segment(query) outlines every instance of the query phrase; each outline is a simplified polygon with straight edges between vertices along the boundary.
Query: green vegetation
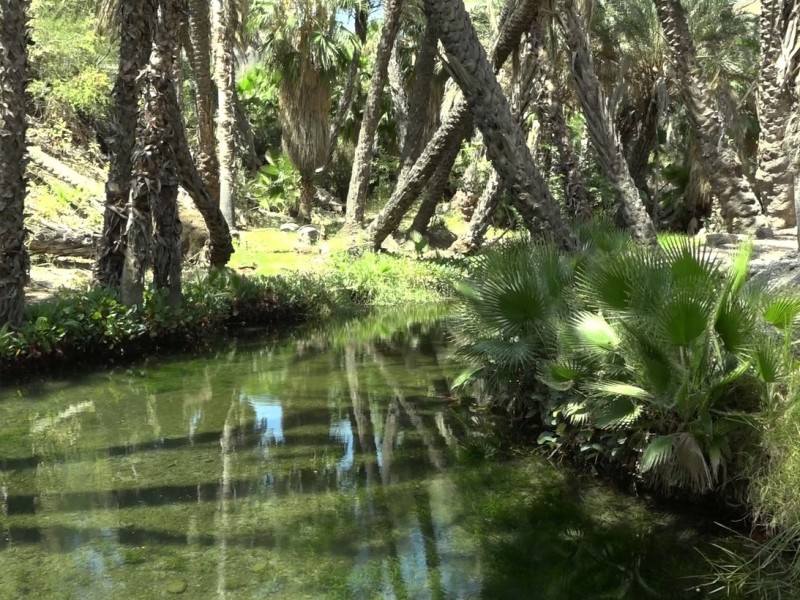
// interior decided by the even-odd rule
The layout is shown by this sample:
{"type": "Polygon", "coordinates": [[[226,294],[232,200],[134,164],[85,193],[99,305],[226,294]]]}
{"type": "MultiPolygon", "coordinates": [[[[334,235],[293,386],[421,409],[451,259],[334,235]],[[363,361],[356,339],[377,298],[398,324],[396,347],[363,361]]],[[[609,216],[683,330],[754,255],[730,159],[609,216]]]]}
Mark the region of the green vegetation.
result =
{"type": "Polygon", "coordinates": [[[569,255],[546,243],[510,242],[481,256],[460,291],[453,329],[460,356],[473,366],[460,377],[461,385],[474,390],[476,403],[503,408],[534,426],[539,445],[549,452],[568,454],[584,464],[629,478],[662,494],[714,494],[751,511],[756,523],[775,532],[763,543],[748,542],[741,554],[733,552],[719,563],[721,582],[735,592],[762,593],[771,587],[792,597],[800,590],[793,549],[800,526],[796,436],[800,428],[797,406],[798,374],[793,340],[800,317],[800,294],[793,290],[764,289],[747,281],[751,247],[745,244],[727,268],[712,252],[686,239],[667,239],[657,251],[634,246],[628,235],[603,225],[582,229],[583,250],[569,255]]]}
{"type": "Polygon", "coordinates": [[[343,256],[331,260],[330,265],[314,271],[292,271],[266,276],[245,277],[229,270],[196,273],[184,285],[184,302],[179,306],[170,306],[164,294],[154,290],[147,292],[142,307],[125,307],[110,290],[94,289],[62,293],[57,299],[30,305],[23,326],[15,329],[4,326],[0,331],[0,370],[9,373],[67,360],[88,358],[103,361],[116,356],[157,347],[203,346],[213,340],[208,336],[226,326],[297,322],[367,309],[374,306],[399,306],[410,303],[437,302],[452,295],[452,282],[462,272],[458,266],[402,257],[380,256],[369,253],[357,259],[343,256]]]}

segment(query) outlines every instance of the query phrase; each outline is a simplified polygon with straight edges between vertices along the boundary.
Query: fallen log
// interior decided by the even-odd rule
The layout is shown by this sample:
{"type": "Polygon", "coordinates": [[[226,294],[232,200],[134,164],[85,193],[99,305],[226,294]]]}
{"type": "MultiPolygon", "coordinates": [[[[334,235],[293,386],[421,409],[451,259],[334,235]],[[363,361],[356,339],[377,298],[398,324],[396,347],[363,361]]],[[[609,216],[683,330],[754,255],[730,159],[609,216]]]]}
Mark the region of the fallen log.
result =
{"type": "Polygon", "coordinates": [[[77,231],[56,223],[46,222],[37,222],[34,227],[28,240],[29,254],[42,254],[74,257],[91,258],[95,256],[96,248],[99,237],[96,233],[87,231],[77,231]]]}

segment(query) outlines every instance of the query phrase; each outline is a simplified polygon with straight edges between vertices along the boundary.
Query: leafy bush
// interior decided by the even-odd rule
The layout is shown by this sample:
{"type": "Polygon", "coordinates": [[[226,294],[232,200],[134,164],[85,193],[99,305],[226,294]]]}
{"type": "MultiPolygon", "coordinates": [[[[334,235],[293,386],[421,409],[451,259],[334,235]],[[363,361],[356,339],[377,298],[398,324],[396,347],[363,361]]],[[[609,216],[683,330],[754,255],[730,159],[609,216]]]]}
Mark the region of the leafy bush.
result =
{"type": "Polygon", "coordinates": [[[635,248],[624,234],[590,235],[578,234],[593,241],[577,254],[567,256],[551,245],[513,243],[480,257],[474,274],[460,289],[460,307],[456,328],[459,351],[474,367],[462,378],[467,382],[480,381],[491,393],[492,401],[540,421],[540,443],[571,448],[590,458],[599,458],[629,469],[652,485],[701,492],[722,489],[743,472],[747,450],[754,450],[758,439],[757,414],[775,403],[788,386],[793,361],[784,350],[800,311],[800,297],[791,293],[765,292],[746,285],[750,248],[745,246],[727,270],[712,254],[688,241],[678,240],[657,251],[635,248]]]}
{"type": "Polygon", "coordinates": [[[249,182],[248,187],[249,195],[263,208],[272,212],[286,212],[298,204],[300,196],[300,173],[293,165],[286,155],[282,154],[275,156],[268,154],[266,158],[267,162],[249,182]]]}

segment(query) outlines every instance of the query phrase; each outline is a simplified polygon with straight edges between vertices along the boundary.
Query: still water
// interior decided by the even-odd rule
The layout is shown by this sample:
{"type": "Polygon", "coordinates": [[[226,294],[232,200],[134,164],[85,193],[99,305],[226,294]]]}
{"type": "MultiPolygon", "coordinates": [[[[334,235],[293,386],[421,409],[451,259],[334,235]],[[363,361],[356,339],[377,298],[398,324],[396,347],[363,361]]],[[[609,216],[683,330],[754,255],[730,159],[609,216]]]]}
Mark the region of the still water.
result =
{"type": "Polygon", "coordinates": [[[277,342],[250,336],[206,357],[159,359],[113,371],[74,374],[0,389],[0,599],[307,598],[402,599],[503,599],[702,598],[695,576],[705,568],[698,551],[710,542],[684,519],[648,510],[628,497],[555,468],[539,458],[487,459],[493,447],[478,417],[452,405],[449,385],[459,368],[448,356],[445,326],[421,315],[386,315],[306,332],[277,342]]]}

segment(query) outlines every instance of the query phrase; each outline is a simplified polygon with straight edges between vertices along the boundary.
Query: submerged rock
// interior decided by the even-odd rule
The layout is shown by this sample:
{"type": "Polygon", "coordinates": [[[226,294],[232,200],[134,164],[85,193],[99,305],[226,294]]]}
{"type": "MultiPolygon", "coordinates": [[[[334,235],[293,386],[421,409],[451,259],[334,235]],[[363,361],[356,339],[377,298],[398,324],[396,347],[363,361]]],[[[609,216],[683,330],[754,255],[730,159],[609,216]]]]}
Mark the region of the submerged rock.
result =
{"type": "Polygon", "coordinates": [[[166,587],[166,591],[171,594],[181,594],[185,592],[188,588],[188,584],[185,580],[179,579],[174,579],[167,583],[166,587]]]}

